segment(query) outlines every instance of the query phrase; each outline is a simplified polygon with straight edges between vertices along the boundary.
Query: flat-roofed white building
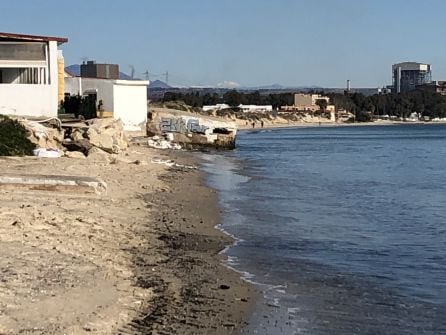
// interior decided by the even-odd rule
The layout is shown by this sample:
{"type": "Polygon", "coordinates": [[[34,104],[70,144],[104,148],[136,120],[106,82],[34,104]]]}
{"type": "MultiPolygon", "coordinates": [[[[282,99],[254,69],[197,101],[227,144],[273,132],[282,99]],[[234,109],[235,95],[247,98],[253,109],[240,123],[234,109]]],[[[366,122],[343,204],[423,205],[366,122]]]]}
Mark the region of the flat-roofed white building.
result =
{"type": "Polygon", "coordinates": [[[65,93],[72,95],[78,95],[82,96],[89,95],[94,95],[98,104],[102,103],[101,107],[103,111],[116,119],[121,119],[125,131],[144,131],[147,119],[147,88],[150,81],[136,80],[102,79],[96,78],[70,77],[65,76],[65,93]]]}
{"type": "Polygon", "coordinates": [[[63,94],[63,72],[60,74],[60,69],[63,65],[63,58],[58,46],[67,42],[68,38],[6,33],[0,32],[0,114],[34,117],[56,117],[58,112],[59,99],[63,94]]]}
{"type": "Polygon", "coordinates": [[[273,109],[272,105],[244,105],[242,104],[237,107],[239,108],[244,112],[272,112],[273,110],[273,109]]]}

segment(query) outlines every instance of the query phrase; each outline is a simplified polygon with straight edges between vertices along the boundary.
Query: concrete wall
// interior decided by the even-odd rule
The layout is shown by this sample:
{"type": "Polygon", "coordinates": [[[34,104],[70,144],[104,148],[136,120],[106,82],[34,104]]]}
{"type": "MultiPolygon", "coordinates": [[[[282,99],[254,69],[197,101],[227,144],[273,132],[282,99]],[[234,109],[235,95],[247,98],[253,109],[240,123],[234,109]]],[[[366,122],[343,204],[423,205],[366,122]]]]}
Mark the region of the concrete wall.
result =
{"type": "Polygon", "coordinates": [[[235,122],[215,117],[198,115],[180,111],[161,108],[151,108],[151,118],[148,124],[148,133],[152,135],[167,133],[172,133],[175,142],[180,143],[187,146],[189,143],[193,148],[196,144],[198,147],[205,146],[217,147],[230,149],[234,147],[237,130],[237,126],[235,122]],[[223,134],[217,130],[227,129],[227,134],[223,134]]]}
{"type": "Polygon", "coordinates": [[[4,114],[21,116],[40,117],[38,116],[53,117],[57,117],[57,105],[55,108],[54,104],[57,103],[57,94],[53,104],[52,87],[48,85],[16,84],[2,84],[0,87],[0,114],[4,114]]]}
{"type": "Polygon", "coordinates": [[[139,83],[136,81],[129,81],[117,80],[114,86],[114,107],[113,114],[116,119],[121,119],[124,125],[124,129],[128,131],[140,131],[145,129],[147,118],[147,87],[146,82],[139,83]]]}

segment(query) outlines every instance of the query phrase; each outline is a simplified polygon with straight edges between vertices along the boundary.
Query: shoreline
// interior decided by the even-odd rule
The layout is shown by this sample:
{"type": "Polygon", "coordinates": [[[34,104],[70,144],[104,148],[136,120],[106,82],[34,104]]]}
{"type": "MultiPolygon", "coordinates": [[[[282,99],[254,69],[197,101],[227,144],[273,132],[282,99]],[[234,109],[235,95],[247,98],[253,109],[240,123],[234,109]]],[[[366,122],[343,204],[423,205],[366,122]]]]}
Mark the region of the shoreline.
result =
{"type": "MultiPolygon", "coordinates": [[[[220,217],[216,191],[205,183],[206,172],[199,170],[173,169],[160,177],[170,189],[160,197],[149,194],[145,195],[145,201],[154,205],[171,204],[155,214],[154,221],[163,223],[166,229],[159,227],[162,232],[162,240],[165,244],[164,251],[169,257],[164,263],[164,267],[169,269],[171,278],[181,279],[181,283],[176,282],[175,285],[183,286],[185,291],[182,297],[174,296],[162,287],[165,299],[161,304],[171,310],[158,317],[148,328],[136,329],[140,331],[151,331],[162,330],[182,334],[237,334],[246,326],[258,293],[255,287],[242,279],[240,273],[226,266],[223,262],[228,258],[221,253],[235,242],[234,238],[218,228],[220,217]]],[[[200,165],[200,159],[189,152],[171,151],[166,157],[182,164],[191,165],[200,165]]]]}
{"type": "Polygon", "coordinates": [[[205,171],[150,163],[152,159],[173,160],[179,164],[199,165],[199,158],[188,152],[175,151],[163,152],[141,146],[134,145],[118,157],[96,161],[85,159],[40,159],[29,157],[0,158],[0,166],[4,173],[89,176],[101,179],[108,184],[107,194],[101,196],[39,191],[26,192],[10,189],[1,191],[2,211],[0,215],[0,251],[5,256],[0,262],[2,277],[0,284],[0,334],[112,334],[168,333],[189,334],[232,334],[240,332],[247,323],[258,293],[254,286],[242,280],[240,274],[226,267],[223,262],[227,258],[219,253],[235,241],[216,228],[220,218],[215,191],[204,183],[205,171]]]}
{"type": "Polygon", "coordinates": [[[446,124],[446,121],[438,122],[439,121],[431,122],[415,122],[393,121],[377,121],[373,122],[344,123],[325,122],[321,122],[321,125],[317,122],[301,122],[279,123],[265,123],[264,127],[257,126],[253,128],[249,126],[242,125],[238,125],[238,131],[256,131],[277,129],[296,128],[315,128],[324,127],[326,128],[331,127],[335,128],[339,127],[372,126],[387,126],[410,125],[441,125],[446,124]]]}

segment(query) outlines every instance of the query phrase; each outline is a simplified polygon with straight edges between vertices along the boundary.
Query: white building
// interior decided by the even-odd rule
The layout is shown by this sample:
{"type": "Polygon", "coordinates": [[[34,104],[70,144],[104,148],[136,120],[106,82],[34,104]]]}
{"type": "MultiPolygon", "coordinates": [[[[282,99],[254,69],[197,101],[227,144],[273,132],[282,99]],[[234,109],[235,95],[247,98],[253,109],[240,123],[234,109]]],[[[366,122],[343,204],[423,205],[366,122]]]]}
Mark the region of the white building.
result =
{"type": "Polygon", "coordinates": [[[205,105],[202,107],[203,111],[207,112],[208,111],[216,111],[226,109],[232,108],[227,104],[217,104],[215,105],[205,105]]]}
{"type": "MultiPolygon", "coordinates": [[[[236,107],[238,108],[244,112],[271,112],[274,110],[273,109],[272,105],[246,105],[240,104],[240,105],[236,107]]],[[[227,104],[217,104],[215,105],[207,105],[203,106],[202,110],[206,112],[209,111],[215,111],[232,108],[227,104]]]]}
{"type": "Polygon", "coordinates": [[[0,114],[15,115],[34,117],[44,116],[49,117],[57,117],[58,103],[60,95],[59,81],[64,76],[59,71],[58,57],[63,64],[61,54],[58,50],[58,45],[67,42],[67,38],[6,33],[0,33],[0,114]]]}
{"type": "Polygon", "coordinates": [[[116,119],[121,119],[124,125],[125,131],[144,131],[147,119],[147,87],[150,81],[134,80],[121,80],[92,78],[72,77],[65,77],[65,93],[72,95],[95,95],[98,103],[102,101],[102,110],[109,113],[116,119]]]}
{"type": "Polygon", "coordinates": [[[242,104],[237,107],[239,108],[244,112],[272,112],[273,110],[273,109],[272,105],[242,105],[242,104]]]}

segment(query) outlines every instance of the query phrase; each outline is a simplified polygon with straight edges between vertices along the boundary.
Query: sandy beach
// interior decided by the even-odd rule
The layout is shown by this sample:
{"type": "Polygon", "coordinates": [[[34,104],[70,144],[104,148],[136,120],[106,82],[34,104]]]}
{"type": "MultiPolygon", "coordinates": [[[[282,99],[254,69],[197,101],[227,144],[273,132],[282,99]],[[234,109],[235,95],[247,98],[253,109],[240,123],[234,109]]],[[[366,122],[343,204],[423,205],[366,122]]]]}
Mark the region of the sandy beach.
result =
{"type": "Polygon", "coordinates": [[[180,164],[197,165],[196,158],[187,153],[175,152],[169,154],[133,144],[125,154],[104,160],[72,159],[0,158],[0,167],[4,173],[86,176],[98,178],[107,184],[107,194],[99,195],[68,192],[29,191],[12,189],[1,189],[0,196],[2,210],[0,214],[0,292],[0,334],[235,334],[242,328],[256,295],[255,288],[239,279],[239,274],[224,267],[219,251],[232,242],[230,238],[214,228],[220,218],[214,191],[203,185],[203,175],[199,170],[152,163],[153,158],[171,159],[180,164]]]}

